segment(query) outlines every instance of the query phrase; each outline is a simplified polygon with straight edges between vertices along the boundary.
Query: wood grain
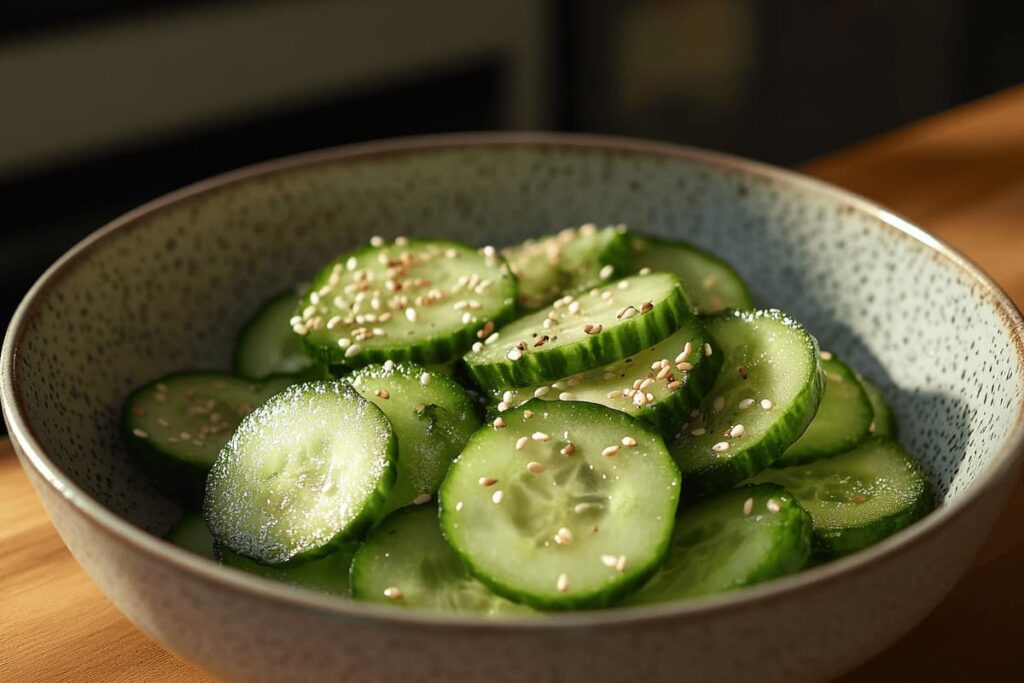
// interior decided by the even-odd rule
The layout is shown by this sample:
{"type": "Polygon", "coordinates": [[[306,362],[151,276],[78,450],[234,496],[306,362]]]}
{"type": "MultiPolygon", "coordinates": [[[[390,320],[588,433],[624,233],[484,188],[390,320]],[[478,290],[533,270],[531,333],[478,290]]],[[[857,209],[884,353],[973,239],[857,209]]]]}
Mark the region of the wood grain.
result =
{"type": "MultiPolygon", "coordinates": [[[[987,270],[1019,304],[1024,303],[1024,242],[1019,225],[1024,212],[1024,86],[937,116],[803,166],[801,170],[873,198],[935,233],[987,270]]],[[[52,528],[18,464],[7,441],[0,438],[0,621],[0,681],[96,681],[129,683],[147,681],[213,681],[211,677],[163,650],[119,614],[75,563],[52,528]]],[[[1013,498],[971,571],[929,618],[907,637],[850,676],[858,678],[955,680],[994,677],[1007,670],[1016,651],[1024,605],[1024,594],[1017,588],[1024,564],[1024,489],[1019,482],[1013,498]],[[935,656],[967,651],[971,656],[935,656]]]]}

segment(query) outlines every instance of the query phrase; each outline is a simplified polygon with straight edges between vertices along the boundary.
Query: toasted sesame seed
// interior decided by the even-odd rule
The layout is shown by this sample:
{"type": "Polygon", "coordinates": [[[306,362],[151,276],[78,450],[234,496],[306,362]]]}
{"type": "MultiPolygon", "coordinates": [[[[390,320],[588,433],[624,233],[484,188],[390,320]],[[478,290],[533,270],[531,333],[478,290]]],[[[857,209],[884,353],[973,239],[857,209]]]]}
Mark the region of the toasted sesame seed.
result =
{"type": "Polygon", "coordinates": [[[621,390],[614,390],[607,393],[606,397],[609,399],[614,399],[621,398],[623,394],[621,390]]]}
{"type": "Polygon", "coordinates": [[[493,422],[493,427],[496,429],[501,429],[505,427],[507,423],[500,415],[493,422]]]}
{"type": "Polygon", "coordinates": [[[393,586],[389,586],[384,591],[384,596],[390,600],[398,600],[402,598],[402,593],[399,588],[393,586]]]}
{"type": "Polygon", "coordinates": [[[504,495],[502,490],[495,490],[491,497],[493,503],[497,505],[501,503],[503,499],[504,495]]]}
{"type": "Polygon", "coordinates": [[[376,396],[382,399],[390,399],[390,394],[387,390],[379,389],[374,392],[376,396]]]}
{"type": "Polygon", "coordinates": [[[611,277],[614,273],[614,265],[608,264],[600,268],[599,275],[601,279],[607,279],[611,277]]]}
{"type": "Polygon", "coordinates": [[[622,308],[616,313],[616,319],[620,319],[624,318],[628,319],[634,317],[638,312],[635,306],[630,305],[622,308]]]}
{"type": "Polygon", "coordinates": [[[620,445],[613,445],[604,448],[601,453],[605,457],[610,457],[614,456],[618,453],[620,449],[620,445]]]}
{"type": "Polygon", "coordinates": [[[745,433],[745,426],[741,424],[737,424],[732,426],[728,434],[730,438],[737,438],[741,436],[745,433]]]}
{"type": "Polygon", "coordinates": [[[648,301],[641,304],[640,311],[642,313],[646,313],[652,310],[654,306],[652,302],[648,301]]]}
{"type": "Polygon", "coordinates": [[[526,468],[528,471],[534,474],[538,474],[543,472],[548,468],[543,464],[536,461],[531,461],[527,463],[526,468]]]}
{"type": "Polygon", "coordinates": [[[828,351],[821,351],[818,356],[823,360],[828,361],[833,359],[833,354],[828,351]]]}
{"type": "Polygon", "coordinates": [[[556,587],[559,592],[565,592],[569,589],[570,585],[569,579],[566,573],[561,573],[558,577],[556,584],[556,587]]]}
{"type": "Polygon", "coordinates": [[[718,395],[713,401],[712,407],[714,412],[719,412],[724,409],[725,403],[724,396],[718,395]]]}
{"type": "Polygon", "coordinates": [[[626,447],[632,448],[637,446],[637,441],[632,437],[628,436],[624,436],[621,440],[621,444],[626,447]]]}
{"type": "Polygon", "coordinates": [[[546,442],[550,440],[551,438],[547,433],[537,431],[539,432],[534,432],[531,436],[532,439],[536,441],[546,442]]]}
{"type": "Polygon", "coordinates": [[[743,515],[748,516],[752,513],[753,507],[753,498],[748,498],[744,501],[743,508],[743,515]]]}
{"type": "Polygon", "coordinates": [[[766,503],[766,507],[769,511],[773,513],[777,513],[781,511],[781,508],[778,502],[773,498],[769,498],[766,503]]]}
{"type": "Polygon", "coordinates": [[[480,477],[477,482],[482,486],[488,487],[493,485],[497,483],[498,479],[491,477],[480,477]]]}
{"type": "Polygon", "coordinates": [[[564,456],[568,456],[572,455],[575,451],[575,445],[571,442],[566,444],[567,445],[560,449],[560,453],[564,456]]]}
{"type": "Polygon", "coordinates": [[[561,392],[558,397],[559,400],[564,401],[575,401],[577,397],[574,393],[568,392],[561,392]]]}
{"type": "Polygon", "coordinates": [[[522,358],[522,352],[516,348],[512,348],[506,354],[508,359],[512,361],[517,361],[522,358]]]}
{"type": "Polygon", "coordinates": [[[529,437],[523,436],[518,438],[515,444],[515,450],[523,450],[529,442],[529,437]]]}
{"type": "Polygon", "coordinates": [[[524,420],[528,420],[533,418],[535,413],[531,410],[526,410],[523,412],[523,416],[524,420]]]}
{"type": "Polygon", "coordinates": [[[554,541],[559,545],[568,545],[572,542],[573,538],[571,530],[565,527],[561,527],[554,536],[554,541]]]}
{"type": "Polygon", "coordinates": [[[149,436],[147,432],[138,428],[132,430],[133,435],[141,439],[145,439],[149,436]]]}
{"type": "Polygon", "coordinates": [[[426,386],[430,384],[432,380],[431,376],[428,372],[424,372],[420,374],[419,380],[421,385],[426,386]]]}
{"type": "Polygon", "coordinates": [[[588,324],[583,327],[585,333],[592,335],[601,333],[603,330],[603,326],[600,324],[588,324]]]}
{"type": "Polygon", "coordinates": [[[760,404],[761,408],[765,410],[770,410],[773,406],[772,400],[766,399],[761,399],[760,404]]]}
{"type": "Polygon", "coordinates": [[[693,436],[701,436],[707,433],[705,428],[699,427],[691,430],[690,434],[693,436]]]}
{"type": "Polygon", "coordinates": [[[673,380],[667,384],[667,389],[671,391],[679,388],[683,385],[682,381],[678,380],[673,380]]]}
{"type": "Polygon", "coordinates": [[[344,355],[347,359],[358,355],[361,351],[361,346],[358,344],[352,344],[346,349],[344,355]]]}
{"type": "Polygon", "coordinates": [[[427,503],[432,500],[432,495],[424,493],[417,496],[412,500],[413,504],[418,505],[422,505],[427,503]]]}
{"type": "Polygon", "coordinates": [[[723,452],[729,449],[729,443],[723,441],[717,443],[712,446],[712,450],[716,452],[723,452]]]}
{"type": "Polygon", "coordinates": [[[738,409],[745,410],[749,408],[754,404],[755,400],[752,398],[745,398],[738,402],[738,409]]]}
{"type": "Polygon", "coordinates": [[[656,380],[665,380],[671,372],[671,366],[665,366],[667,367],[662,367],[656,376],[656,380]]]}
{"type": "Polygon", "coordinates": [[[641,391],[645,390],[655,382],[652,378],[644,378],[641,382],[637,389],[641,391]]]}

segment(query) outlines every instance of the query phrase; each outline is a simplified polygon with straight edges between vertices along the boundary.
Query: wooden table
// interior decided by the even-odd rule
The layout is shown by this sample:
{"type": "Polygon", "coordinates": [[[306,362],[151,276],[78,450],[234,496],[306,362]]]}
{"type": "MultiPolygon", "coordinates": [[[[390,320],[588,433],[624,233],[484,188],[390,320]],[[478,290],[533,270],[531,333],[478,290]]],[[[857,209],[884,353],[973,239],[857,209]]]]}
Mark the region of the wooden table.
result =
{"type": "MultiPolygon", "coordinates": [[[[804,171],[871,197],[928,228],[986,269],[1020,305],[1024,303],[1024,145],[1024,86],[926,120],[803,166],[804,171]]],[[[212,678],[163,650],[120,615],[76,564],[55,533],[19,467],[7,441],[0,438],[0,681],[204,681],[212,678]]],[[[1020,630],[1024,623],[1024,591],[1019,587],[1024,563],[1024,487],[1019,483],[1014,496],[972,569],[935,612],[903,640],[850,676],[859,678],[952,680],[993,678],[1007,670],[1017,650],[1020,630]]]]}

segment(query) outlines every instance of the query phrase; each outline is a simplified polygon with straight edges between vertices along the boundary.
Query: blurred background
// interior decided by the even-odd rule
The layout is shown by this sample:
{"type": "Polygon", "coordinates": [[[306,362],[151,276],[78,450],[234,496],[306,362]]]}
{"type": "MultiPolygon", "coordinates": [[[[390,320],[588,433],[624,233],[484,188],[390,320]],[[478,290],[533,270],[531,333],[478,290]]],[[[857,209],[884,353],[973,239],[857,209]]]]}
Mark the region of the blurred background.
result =
{"type": "Polygon", "coordinates": [[[240,165],[318,147],[396,135],[481,129],[553,129],[634,135],[715,148],[781,164],[794,164],[1024,80],[1024,39],[1018,3],[959,0],[838,0],[833,2],[746,0],[293,0],[289,2],[164,0],[3,0],[0,11],[0,330],[33,280],[68,247],[101,224],[140,203],[193,181],[240,165]]]}

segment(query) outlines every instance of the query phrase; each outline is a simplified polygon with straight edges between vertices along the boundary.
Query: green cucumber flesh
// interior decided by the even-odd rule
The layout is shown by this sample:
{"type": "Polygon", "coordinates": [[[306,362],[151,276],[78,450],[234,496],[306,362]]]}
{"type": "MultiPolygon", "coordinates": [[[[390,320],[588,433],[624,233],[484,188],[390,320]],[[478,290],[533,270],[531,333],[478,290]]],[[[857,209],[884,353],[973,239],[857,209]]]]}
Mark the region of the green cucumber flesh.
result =
{"type": "Polygon", "coordinates": [[[217,542],[236,552],[270,565],[310,560],[333,552],[341,543],[381,516],[393,482],[397,444],[390,424],[379,408],[361,397],[349,384],[340,381],[299,384],[279,394],[244,419],[218,457],[208,476],[204,512],[206,521],[217,542]]]}
{"type": "Polygon", "coordinates": [[[477,250],[455,242],[398,238],[393,242],[360,248],[340,256],[316,276],[291,321],[294,332],[302,337],[305,350],[326,363],[356,367],[386,360],[437,363],[452,361],[515,314],[516,281],[494,248],[477,250]]]}
{"type": "Polygon", "coordinates": [[[474,575],[498,595],[542,609],[569,609],[610,605],[648,578],[662,562],[671,536],[679,493],[679,473],[659,436],[642,423],[618,411],[590,403],[533,401],[504,414],[505,427],[487,426],[476,432],[452,466],[440,490],[442,533],[474,575]]]}
{"type": "Polygon", "coordinates": [[[388,511],[414,503],[421,504],[433,498],[451,463],[480,423],[472,400],[463,388],[450,378],[412,363],[395,363],[388,361],[381,365],[366,366],[352,373],[348,380],[363,398],[377,405],[391,423],[398,441],[397,477],[387,507],[388,511]]]}
{"type": "Polygon", "coordinates": [[[624,605],[649,604],[726,592],[793,573],[803,568],[811,554],[812,518],[784,488],[769,483],[733,489],[683,505],[679,511],[667,558],[656,574],[639,590],[626,598],[624,605]]]}
{"type": "Polygon", "coordinates": [[[337,595],[347,596],[351,595],[350,582],[350,570],[354,555],[358,547],[358,543],[344,543],[336,550],[322,557],[295,565],[277,566],[264,565],[221,546],[217,546],[215,551],[223,565],[273,580],[299,587],[337,595]]]}
{"type": "Polygon", "coordinates": [[[133,392],[125,402],[122,424],[127,447],[158,488],[180,499],[188,506],[195,506],[201,502],[208,470],[243,418],[271,397],[291,384],[294,379],[287,377],[273,377],[257,382],[218,372],[191,372],[168,375],[133,392]]]}
{"type": "Polygon", "coordinates": [[[390,604],[401,607],[453,613],[470,613],[490,616],[531,614],[534,610],[496,595],[472,576],[441,534],[436,505],[427,504],[395,511],[371,531],[356,554],[352,567],[352,594],[356,599],[390,604]]]}
{"type": "Polygon", "coordinates": [[[752,478],[752,483],[770,482],[785,486],[810,514],[814,524],[814,549],[816,557],[828,559],[848,554],[869,546],[907,526],[931,511],[934,506],[933,494],[920,464],[894,440],[874,436],[852,450],[829,458],[780,469],[771,468],[752,478]]]}
{"type": "Polygon", "coordinates": [[[625,275],[631,254],[630,240],[623,225],[599,229],[591,223],[575,228],[568,228],[554,234],[531,240],[501,250],[519,284],[519,302],[525,310],[534,310],[546,306],[566,292],[593,285],[605,280],[625,275]]]}
{"type": "Polygon", "coordinates": [[[820,362],[825,378],[825,384],[817,412],[805,431],[772,466],[783,467],[813,460],[849,450],[868,437],[873,414],[871,403],[855,373],[844,363],[829,353],[822,353],[820,362]]]}
{"type": "Polygon", "coordinates": [[[631,240],[633,251],[630,272],[637,272],[644,268],[673,273],[680,278],[699,314],[711,314],[721,312],[727,309],[748,310],[754,307],[753,300],[745,282],[729,264],[716,256],[684,242],[663,240],[645,236],[634,235],[631,240]]]}
{"type": "Polygon", "coordinates": [[[211,559],[216,560],[217,556],[214,549],[215,541],[200,513],[190,513],[183,516],[181,520],[164,536],[166,540],[192,553],[211,559]]]}
{"type": "Polygon", "coordinates": [[[895,416],[879,387],[864,377],[858,374],[858,378],[871,404],[873,417],[868,431],[874,436],[896,438],[898,433],[895,416]]]}
{"type": "Polygon", "coordinates": [[[551,381],[616,361],[644,350],[669,336],[693,316],[689,301],[677,277],[666,273],[654,273],[634,276],[574,295],[567,295],[549,306],[510,323],[464,356],[466,367],[472,378],[486,389],[526,386],[551,381]]]}
{"type": "Polygon", "coordinates": [[[277,374],[299,374],[309,370],[313,364],[312,359],[303,352],[300,339],[293,331],[290,322],[300,297],[293,290],[279,295],[264,304],[245,325],[236,343],[234,359],[234,369],[239,375],[253,379],[260,379],[277,374]]]}
{"type": "Polygon", "coordinates": [[[715,353],[717,346],[698,319],[685,320],[677,331],[652,347],[624,359],[553,382],[526,387],[492,391],[491,396],[499,411],[517,407],[532,399],[584,401],[601,404],[621,411],[650,424],[666,435],[675,434],[688,415],[711,389],[719,373],[722,353],[715,353]],[[705,344],[712,353],[708,355],[705,350],[705,344]]]}
{"type": "Polygon", "coordinates": [[[670,443],[670,449],[683,475],[682,488],[684,496],[704,495],[727,489],[771,464],[803,433],[817,410],[823,382],[818,362],[817,342],[799,323],[778,310],[760,310],[751,312],[729,312],[705,319],[704,326],[722,349],[723,365],[715,385],[701,407],[692,413],[690,421],[670,443]]]}

